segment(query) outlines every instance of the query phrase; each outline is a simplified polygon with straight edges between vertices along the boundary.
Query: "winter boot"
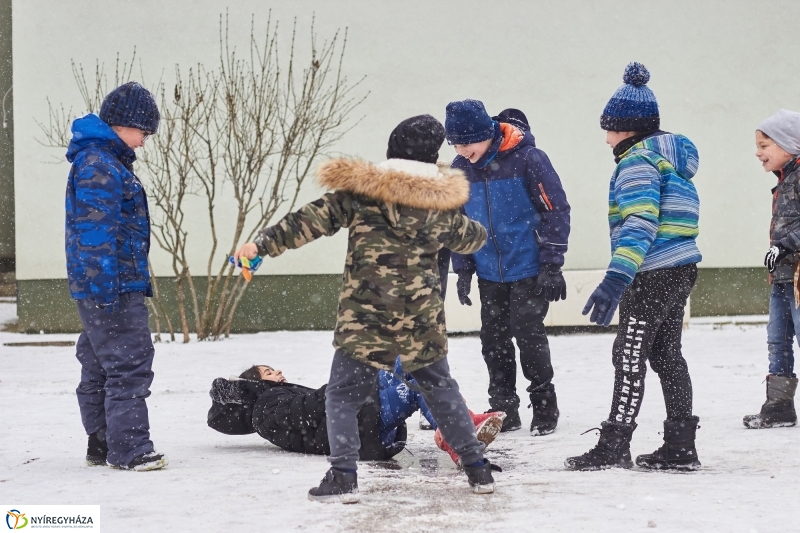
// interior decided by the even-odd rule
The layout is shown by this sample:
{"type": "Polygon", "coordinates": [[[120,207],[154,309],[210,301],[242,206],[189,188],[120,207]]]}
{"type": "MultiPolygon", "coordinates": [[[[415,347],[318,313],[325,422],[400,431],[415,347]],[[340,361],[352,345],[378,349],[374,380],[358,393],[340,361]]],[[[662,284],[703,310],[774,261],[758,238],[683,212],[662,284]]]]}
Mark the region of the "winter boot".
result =
{"type": "Polygon", "coordinates": [[[105,429],[102,429],[97,432],[89,435],[86,457],[86,462],[88,466],[107,466],[107,459],[108,449],[105,437],[105,429]]]}
{"type": "Polygon", "coordinates": [[[119,469],[137,471],[149,471],[161,469],[168,465],[168,458],[163,454],[152,452],[151,452],[135,457],[131,462],[126,465],[108,465],[119,469]]]}
{"type": "MultiPolygon", "coordinates": [[[[484,444],[484,450],[494,440],[499,432],[505,417],[505,413],[499,412],[492,412],[480,414],[476,414],[470,411],[471,416],[476,429],[476,436],[479,441],[484,444]]],[[[446,452],[457,465],[461,465],[460,458],[444,439],[441,432],[438,428],[434,435],[434,440],[437,446],[442,450],[446,452]]]]}
{"type": "Polygon", "coordinates": [[[487,414],[501,412],[505,413],[506,417],[503,421],[501,432],[507,432],[521,429],[521,421],[518,410],[517,408],[507,408],[503,409],[490,409],[484,413],[487,414]]]}
{"type": "Polygon", "coordinates": [[[331,467],[326,473],[319,486],[309,490],[308,495],[308,500],[326,503],[334,503],[338,502],[346,504],[353,503],[358,503],[360,497],[357,482],[357,472],[348,472],[331,467]]]}
{"type": "Polygon", "coordinates": [[[630,452],[630,441],[637,424],[625,424],[607,421],[601,423],[600,436],[597,446],[581,456],[571,457],[565,460],[566,469],[579,471],[600,470],[610,468],[631,468],[633,464],[630,452]]]}
{"type": "Polygon", "coordinates": [[[767,398],[761,409],[760,413],[755,415],[748,415],[743,418],[744,426],[751,429],[757,429],[794,426],[797,422],[797,417],[794,405],[794,398],[798,385],[798,378],[771,374],[766,377],[767,383],[766,393],[767,398]]]}
{"type": "Polygon", "coordinates": [[[695,445],[695,439],[699,418],[694,416],[687,420],[678,421],[664,420],[664,444],[652,453],[641,455],[636,458],[636,464],[641,467],[651,469],[694,470],[701,466],[697,456],[695,445]]]}
{"type": "Polygon", "coordinates": [[[419,418],[419,429],[424,430],[433,430],[433,427],[429,421],[420,413],[419,418]]]}
{"type": "Polygon", "coordinates": [[[476,466],[464,466],[464,470],[467,476],[469,484],[472,488],[474,494],[486,494],[493,493],[495,488],[495,483],[491,472],[492,470],[490,461],[487,459],[483,459],[483,464],[476,466]]]}
{"type": "Polygon", "coordinates": [[[533,410],[533,416],[530,428],[531,435],[536,436],[547,435],[554,432],[558,423],[559,413],[554,385],[548,382],[530,391],[530,399],[533,410]]]}

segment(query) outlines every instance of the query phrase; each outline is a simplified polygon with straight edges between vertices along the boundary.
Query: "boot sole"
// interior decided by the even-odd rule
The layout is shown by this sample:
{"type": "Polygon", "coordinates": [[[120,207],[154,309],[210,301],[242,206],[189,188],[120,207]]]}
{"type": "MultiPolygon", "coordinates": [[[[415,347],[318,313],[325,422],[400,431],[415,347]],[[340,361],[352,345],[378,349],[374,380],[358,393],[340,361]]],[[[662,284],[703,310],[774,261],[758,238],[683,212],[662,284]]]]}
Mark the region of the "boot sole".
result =
{"type": "Polygon", "coordinates": [[[763,423],[759,422],[756,426],[756,424],[751,425],[751,424],[747,422],[743,422],[744,426],[749,429],[765,429],[787,427],[792,427],[796,426],[797,422],[796,420],[792,422],[785,422],[763,423]]]}
{"type": "Polygon", "coordinates": [[[542,436],[549,435],[555,432],[556,428],[548,429],[533,428],[529,433],[533,436],[542,436]]]}
{"type": "Polygon", "coordinates": [[[166,467],[169,463],[166,457],[149,463],[140,465],[130,468],[123,466],[108,464],[112,469],[140,472],[150,471],[162,469],[166,467]]]}
{"type": "Polygon", "coordinates": [[[491,417],[482,423],[476,434],[477,440],[481,442],[486,447],[493,442],[502,429],[503,418],[497,417],[491,417]]]}
{"type": "Polygon", "coordinates": [[[492,494],[495,490],[495,482],[490,484],[476,485],[472,486],[472,490],[474,494],[492,494]]]}
{"type": "Polygon", "coordinates": [[[579,467],[575,465],[571,465],[567,460],[564,464],[567,470],[574,471],[598,471],[616,468],[625,469],[631,469],[633,466],[633,461],[608,465],[589,466],[585,467],[579,467]]]}
{"type": "Polygon", "coordinates": [[[87,456],[85,460],[87,466],[91,467],[100,466],[108,466],[108,465],[105,458],[91,458],[87,456]]]}
{"type": "Polygon", "coordinates": [[[655,470],[664,471],[668,470],[683,471],[685,472],[698,470],[702,466],[699,461],[691,464],[676,464],[654,463],[652,464],[636,462],[637,466],[647,470],[655,470]]]}
{"type": "Polygon", "coordinates": [[[516,426],[511,426],[501,429],[500,432],[509,432],[519,430],[522,428],[521,424],[516,426]]]}
{"type": "Polygon", "coordinates": [[[359,503],[360,499],[360,496],[358,492],[342,494],[318,496],[312,495],[309,491],[308,496],[308,500],[323,503],[335,503],[350,504],[359,503]]]}

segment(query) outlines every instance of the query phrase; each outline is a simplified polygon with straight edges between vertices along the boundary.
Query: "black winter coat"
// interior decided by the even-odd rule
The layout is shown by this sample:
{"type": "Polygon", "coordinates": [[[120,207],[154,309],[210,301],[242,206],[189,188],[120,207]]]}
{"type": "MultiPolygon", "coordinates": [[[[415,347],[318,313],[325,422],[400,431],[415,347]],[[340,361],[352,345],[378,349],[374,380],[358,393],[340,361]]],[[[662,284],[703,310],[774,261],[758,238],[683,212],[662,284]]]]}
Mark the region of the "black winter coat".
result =
{"type": "MultiPolygon", "coordinates": [[[[208,414],[208,426],[224,434],[241,435],[257,432],[260,436],[284,450],[301,453],[324,455],[330,454],[326,423],[325,398],[326,385],[316,390],[296,384],[265,381],[246,381],[246,392],[243,404],[221,404],[213,402],[208,414]]],[[[404,448],[407,432],[405,424],[398,428],[394,444],[387,449],[380,441],[380,407],[376,389],[358,414],[359,432],[361,443],[359,454],[361,460],[385,460],[397,454],[404,448]]]]}

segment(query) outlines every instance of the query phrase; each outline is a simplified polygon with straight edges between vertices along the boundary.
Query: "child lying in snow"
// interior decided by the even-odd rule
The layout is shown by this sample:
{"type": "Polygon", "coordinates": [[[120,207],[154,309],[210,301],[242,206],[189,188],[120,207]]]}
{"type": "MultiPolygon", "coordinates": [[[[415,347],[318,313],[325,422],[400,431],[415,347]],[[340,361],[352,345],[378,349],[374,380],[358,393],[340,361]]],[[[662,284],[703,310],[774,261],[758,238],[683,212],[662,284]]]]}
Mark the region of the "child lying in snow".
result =
{"type": "MultiPolygon", "coordinates": [[[[281,371],[265,365],[255,365],[236,378],[214,380],[210,394],[213,404],[208,414],[208,426],[220,432],[232,435],[256,433],[280,448],[294,452],[326,455],[330,453],[326,424],[325,385],[316,390],[288,382],[281,371]]],[[[361,460],[383,460],[393,457],[405,447],[406,433],[405,420],[418,410],[437,429],[437,425],[419,392],[410,389],[393,373],[381,370],[370,400],[361,409],[358,415],[361,445],[359,456],[361,460]]],[[[502,426],[505,413],[475,414],[471,412],[478,439],[487,446],[492,442],[502,426]]],[[[458,464],[460,459],[436,430],[435,442],[458,464]]],[[[409,374],[404,378],[411,383],[415,383],[409,374]]],[[[395,371],[401,372],[399,361],[395,371]]]]}

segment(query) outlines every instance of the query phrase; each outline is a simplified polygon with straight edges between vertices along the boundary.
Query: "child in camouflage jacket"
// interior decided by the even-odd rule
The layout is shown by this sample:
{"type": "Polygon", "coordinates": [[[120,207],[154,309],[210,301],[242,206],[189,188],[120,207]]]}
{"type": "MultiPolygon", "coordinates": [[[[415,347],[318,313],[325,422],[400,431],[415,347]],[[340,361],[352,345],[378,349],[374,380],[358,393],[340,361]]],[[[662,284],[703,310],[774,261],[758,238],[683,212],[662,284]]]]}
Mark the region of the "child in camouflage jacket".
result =
{"type": "Polygon", "coordinates": [[[447,360],[447,345],[437,257],[443,247],[462,253],[476,252],[487,240],[485,228],[458,212],[468,197],[468,183],[461,172],[439,168],[436,164],[445,129],[435,118],[424,114],[402,122],[391,134],[386,161],[378,165],[343,159],[327,161],[317,170],[320,185],[334,190],[261,231],[255,242],[243,245],[234,256],[252,258],[258,255],[276,256],[345,227],[350,231],[334,344],[336,349],[326,393],[327,426],[331,449],[330,468],[319,486],[309,490],[309,500],[349,503],[359,501],[356,472],[359,446],[357,413],[367,399],[380,369],[392,371],[399,354],[404,371],[413,375],[446,440],[461,458],[471,486],[477,494],[495,490],[489,461],[485,460],[467,409],[455,380],[450,375],[447,360]]]}

